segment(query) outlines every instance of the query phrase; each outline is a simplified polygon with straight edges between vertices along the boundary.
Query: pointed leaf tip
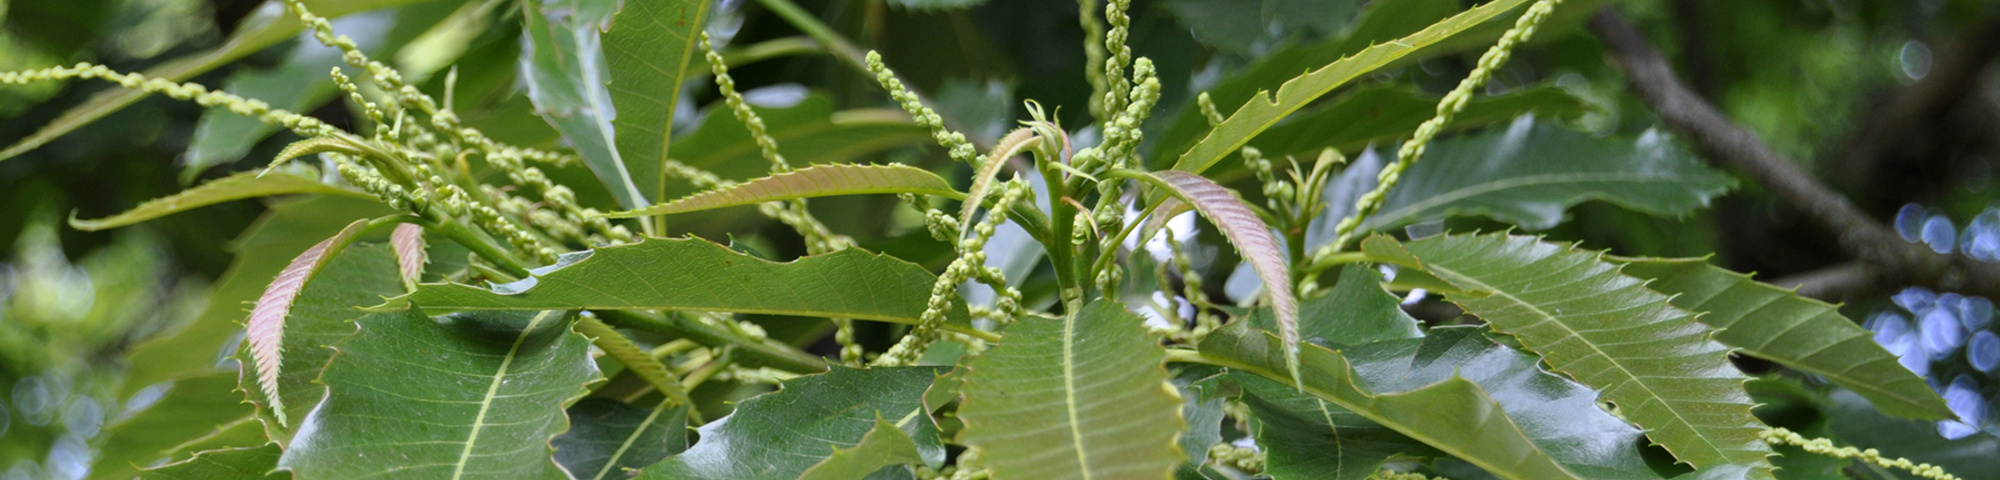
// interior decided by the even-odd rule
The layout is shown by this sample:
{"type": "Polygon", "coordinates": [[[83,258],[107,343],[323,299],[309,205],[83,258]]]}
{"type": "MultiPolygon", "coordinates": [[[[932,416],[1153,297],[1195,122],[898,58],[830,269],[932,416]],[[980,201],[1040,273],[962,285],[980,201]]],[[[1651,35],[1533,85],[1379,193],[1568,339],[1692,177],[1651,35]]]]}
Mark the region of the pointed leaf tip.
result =
{"type": "Polygon", "coordinates": [[[417,225],[405,223],[396,226],[391,237],[391,244],[395,251],[400,273],[406,283],[414,284],[421,276],[425,265],[428,261],[423,234],[423,228],[417,225]]]}
{"type": "Polygon", "coordinates": [[[256,302],[246,323],[246,339],[249,343],[256,370],[258,383],[280,425],[287,425],[287,421],[278,388],[282,355],[284,323],[295,301],[303,291],[308,281],[357,234],[366,226],[368,220],[356,220],[332,237],[322,241],[298,255],[279,273],[256,302]]]}
{"type": "Polygon", "coordinates": [[[1181,171],[1162,171],[1150,173],[1218,227],[1250,264],[1266,286],[1264,291],[1276,316],[1285,351],[1286,363],[1295,385],[1299,384],[1298,341],[1298,310],[1283,249],[1272,235],[1270,227],[1229,190],[1204,177],[1181,171]]]}

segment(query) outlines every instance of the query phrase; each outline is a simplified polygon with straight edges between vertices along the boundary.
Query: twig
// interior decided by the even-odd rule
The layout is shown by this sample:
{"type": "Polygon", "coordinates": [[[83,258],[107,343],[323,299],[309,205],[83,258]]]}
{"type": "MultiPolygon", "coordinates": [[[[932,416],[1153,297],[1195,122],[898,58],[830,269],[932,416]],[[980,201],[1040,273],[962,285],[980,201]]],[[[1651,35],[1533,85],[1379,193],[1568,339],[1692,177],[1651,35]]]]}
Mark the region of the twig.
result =
{"type": "Polygon", "coordinates": [[[1906,241],[1884,224],[1870,217],[1845,198],[1808,175],[1795,161],[1783,155],[1728,118],[1680,82],[1665,59],[1631,26],[1608,9],[1594,14],[1589,28],[1603,41],[1616,64],[1626,73],[1631,89],[1673,129],[1706,152],[1708,161],[1720,167],[1737,170],[1765,186],[1780,199],[1803,212],[1816,223],[1837,235],[1839,245],[1858,260],[1866,278],[1883,285],[1918,285],[2000,299],[2000,267],[1961,256],[1939,254],[1919,244],[1906,241]]]}

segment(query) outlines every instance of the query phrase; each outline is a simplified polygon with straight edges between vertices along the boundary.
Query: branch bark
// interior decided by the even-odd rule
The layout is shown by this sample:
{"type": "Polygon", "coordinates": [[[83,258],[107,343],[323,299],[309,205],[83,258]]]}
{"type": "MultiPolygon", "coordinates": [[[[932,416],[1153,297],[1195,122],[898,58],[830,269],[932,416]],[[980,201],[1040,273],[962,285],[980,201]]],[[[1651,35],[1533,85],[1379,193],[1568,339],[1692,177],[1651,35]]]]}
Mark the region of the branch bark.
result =
{"type": "Polygon", "coordinates": [[[1821,227],[1835,234],[1841,248],[1857,260],[1863,277],[1883,286],[1915,285],[2000,299],[2000,266],[1957,255],[1939,254],[1924,246],[1903,240],[1899,235],[1805,172],[1797,162],[1771,148],[1680,82],[1665,58],[1630,25],[1608,9],[1595,13],[1589,25],[1627,77],[1631,90],[1658,114],[1666,124],[1705,152],[1707,161],[1719,167],[1738,171],[1759,183],[1821,227]]]}

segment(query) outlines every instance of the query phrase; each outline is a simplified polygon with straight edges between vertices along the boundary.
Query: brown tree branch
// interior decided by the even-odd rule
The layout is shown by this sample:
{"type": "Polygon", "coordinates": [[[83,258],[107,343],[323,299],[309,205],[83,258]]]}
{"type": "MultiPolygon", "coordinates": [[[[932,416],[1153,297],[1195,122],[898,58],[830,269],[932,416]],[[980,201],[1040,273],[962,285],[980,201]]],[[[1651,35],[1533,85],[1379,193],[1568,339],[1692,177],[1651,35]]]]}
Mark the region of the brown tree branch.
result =
{"type": "Polygon", "coordinates": [[[1705,152],[1705,159],[1718,167],[1735,170],[1758,182],[1788,204],[1804,212],[1809,219],[1836,235],[1840,247],[1858,260],[1865,277],[1883,285],[1916,285],[2000,299],[2000,267],[1957,255],[1938,254],[1921,245],[1903,240],[1899,235],[1805,172],[1797,162],[1772,149],[1753,133],[1732,122],[1717,109],[1681,83],[1665,59],[1632,26],[1607,9],[1594,14],[1589,28],[1600,38],[1617,65],[1625,72],[1632,91],[1656,112],[1666,124],[1705,152]]]}

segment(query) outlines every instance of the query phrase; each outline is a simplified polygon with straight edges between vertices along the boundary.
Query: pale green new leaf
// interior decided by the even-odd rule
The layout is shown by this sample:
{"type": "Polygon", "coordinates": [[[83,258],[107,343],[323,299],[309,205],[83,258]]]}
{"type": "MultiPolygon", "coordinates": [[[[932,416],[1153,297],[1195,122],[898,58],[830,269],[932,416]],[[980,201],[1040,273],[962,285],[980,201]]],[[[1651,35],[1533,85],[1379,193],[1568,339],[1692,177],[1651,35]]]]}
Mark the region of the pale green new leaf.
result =
{"type": "MultiPolygon", "coordinates": [[[[607,89],[608,74],[600,44],[600,31],[612,18],[619,3],[615,0],[563,0],[557,2],[523,1],[524,37],[521,59],[522,75],[537,113],[563,134],[586,164],[623,208],[636,208],[649,204],[647,196],[639,190],[617,145],[613,121],[619,114],[607,89]]],[[[661,92],[670,96],[675,92],[661,92]]]]}
{"type": "Polygon", "coordinates": [[[1435,44],[1525,4],[1527,0],[1497,0],[1459,14],[1398,40],[1375,45],[1286,82],[1272,95],[1257,95],[1239,108],[1198,143],[1181,155],[1173,169],[1193,173],[1200,173],[1237,150],[1252,138],[1270,128],[1283,118],[1347,82],[1387,65],[1427,46],[1435,44]]]}
{"type": "Polygon", "coordinates": [[[857,165],[836,164],[813,166],[757,179],[633,211],[610,213],[606,217],[623,218],[690,212],[737,206],[755,205],[763,202],[844,195],[903,193],[956,197],[964,195],[952,189],[946,180],[926,170],[899,164],[881,165],[857,165]]]}
{"type": "MultiPolygon", "coordinates": [[[[745,255],[703,239],[648,239],[639,243],[601,248],[574,263],[519,282],[495,287],[499,291],[458,284],[424,284],[411,294],[392,300],[391,305],[412,304],[435,310],[533,310],[575,308],[589,309],[727,312],[857,319],[916,324],[929,303],[928,291],[937,278],[919,266],[895,258],[851,249],[780,263],[745,255]]],[[[957,302],[947,317],[949,324],[970,329],[966,307],[957,302]]]]}
{"type": "Polygon", "coordinates": [[[687,449],[687,405],[668,407],[669,402],[662,402],[649,409],[636,407],[622,402],[601,398],[587,398],[567,409],[571,429],[553,440],[556,461],[579,480],[627,479],[626,472],[646,467],[687,449]]]}
{"type": "MultiPolygon", "coordinates": [[[[240,24],[228,41],[211,50],[178,58],[161,63],[140,73],[150,78],[162,78],[172,81],[184,81],[288,39],[303,29],[303,24],[287,9],[259,9],[240,24]]],[[[47,125],[0,151],[0,162],[32,150],[147,97],[150,93],[135,89],[113,88],[102,91],[80,104],[65,111],[47,125]]],[[[425,0],[303,0],[304,4],[317,15],[328,18],[335,18],[354,13],[420,2],[425,0]]]]}
{"type": "Polygon", "coordinates": [[[911,367],[856,369],[834,365],[828,373],[804,376],[783,382],[782,389],[741,402],[731,415],[700,428],[699,442],[685,452],[646,469],[639,479],[792,480],[839,450],[857,447],[881,419],[908,433],[930,422],[922,400],[925,391],[944,370],[936,367],[911,367]]]}
{"type": "Polygon", "coordinates": [[[270,480],[290,479],[290,475],[275,470],[281,451],[277,444],[273,443],[255,447],[233,448],[199,452],[192,459],[142,470],[136,478],[143,480],[270,480]]]}
{"type": "Polygon", "coordinates": [[[301,194],[339,195],[360,198],[374,198],[365,194],[321,183],[315,180],[288,173],[275,172],[261,175],[253,170],[217,179],[166,197],[150,200],[122,213],[105,218],[85,220],[72,217],[69,221],[70,227],[86,231],[97,231],[130,225],[202,207],[233,200],[280,195],[301,194]]]}
{"type": "Polygon", "coordinates": [[[1157,336],[1147,330],[1142,320],[1115,301],[1097,301],[1058,320],[1025,315],[1010,327],[1002,342],[970,361],[962,390],[965,398],[958,412],[965,425],[958,438],[979,453],[980,464],[988,468],[996,480],[1023,479],[1160,479],[1173,471],[1185,458],[1175,441],[1185,422],[1180,418],[1181,401],[1162,364],[1165,354],[1157,336]]]}
{"type": "MultiPolygon", "coordinates": [[[[1232,192],[1208,179],[1191,173],[1179,171],[1158,171],[1151,175],[1220,229],[1229,242],[1236,246],[1244,261],[1249,262],[1265,286],[1264,294],[1276,316],[1277,326],[1287,348],[1299,341],[1298,310],[1285,253],[1271,233],[1272,229],[1232,192]]],[[[1288,353],[1289,371],[1298,372],[1296,354],[1288,353]]]]}
{"type": "Polygon", "coordinates": [[[832,454],[800,475],[799,480],[842,480],[864,478],[885,467],[893,465],[918,464],[922,463],[916,444],[901,428],[879,418],[872,429],[854,447],[835,449],[832,454]]]}
{"type": "Polygon", "coordinates": [[[551,440],[569,428],[563,405],[585,394],[585,384],[600,378],[588,352],[589,340],[572,332],[564,311],[487,313],[482,316],[441,317],[449,326],[413,310],[374,314],[358,319],[359,332],[335,345],[338,352],[320,379],[326,384],[327,398],[306,420],[278,463],[303,478],[451,478],[568,479],[552,458],[551,440]]]}
{"type": "Polygon", "coordinates": [[[1745,353],[1826,378],[1863,396],[1885,413],[1926,420],[1955,419],[1955,415],[1923,379],[1898,363],[1897,358],[1873,340],[1872,334],[1840,314],[1837,307],[1753,280],[1750,276],[1713,266],[1702,259],[1666,259],[1616,258],[1626,274],[1650,281],[1646,287],[1672,296],[1670,303],[1685,310],[1702,313],[1696,320],[1718,329],[1715,340],[1745,353]]]}
{"type": "MultiPolygon", "coordinates": [[[[1383,394],[1360,382],[1346,356],[1314,344],[1300,344],[1303,383],[1289,386],[1292,376],[1285,374],[1284,349],[1278,337],[1249,327],[1239,321],[1208,335],[1199,346],[1201,357],[1240,372],[1279,382],[1275,391],[1300,391],[1457,458],[1472,463],[1503,479],[1585,479],[1553,458],[1478,385],[1455,374],[1416,389],[1383,394]]],[[[1314,412],[1331,419],[1334,409],[1322,410],[1312,403],[1290,402],[1284,411],[1314,412]]],[[[1391,444],[1376,450],[1384,454],[1402,447],[1379,431],[1369,442],[1391,444]]],[[[1300,431],[1286,432],[1282,438],[1305,440],[1300,431]]],[[[1324,466],[1304,466],[1307,471],[1325,472],[1324,466]]],[[[1283,417],[1264,418],[1266,428],[1283,417]]],[[[1291,423],[1286,430],[1297,430],[1304,426],[1291,423]]],[[[1360,459],[1341,455],[1339,462],[1360,459]]],[[[1334,465],[1331,471],[1353,471],[1334,465]]],[[[1279,460],[1283,464],[1292,464],[1296,460],[1279,460]]],[[[1341,425],[1340,419],[1326,424],[1341,425]]],[[[1350,420],[1347,424],[1365,425],[1350,420]]]]}
{"type": "MultiPolygon", "coordinates": [[[[1750,414],[1750,400],[1742,384],[1747,379],[1726,360],[1727,347],[1709,338],[1714,330],[1694,321],[1693,314],[1670,305],[1667,297],[1646,288],[1643,282],[1620,273],[1618,265],[1604,260],[1601,254],[1523,236],[1493,235],[1442,235],[1407,244],[1407,253],[1421,263],[1420,268],[1446,282],[1493,293],[1477,297],[1446,293],[1446,298],[1488,322],[1492,329],[1515,336],[1526,349],[1541,354],[1553,369],[1603,392],[1603,398],[1614,405],[1623,417],[1647,430],[1652,440],[1696,468],[1749,464],[1760,477],[1769,478],[1768,448],[1757,436],[1763,425],[1750,414]]],[[[1377,252],[1397,246],[1376,236],[1377,241],[1364,243],[1364,250],[1377,252]]]]}
{"type": "Polygon", "coordinates": [[[609,75],[606,79],[610,99],[618,114],[611,122],[616,134],[615,146],[635,182],[656,201],[664,201],[667,193],[658,186],[665,184],[660,167],[669,157],[673,121],[683,86],[691,75],[690,62],[698,62],[696,49],[712,0],[653,0],[626,2],[602,36],[604,62],[609,75]]]}
{"type": "MultiPolygon", "coordinates": [[[[1388,194],[1381,212],[1369,218],[1363,228],[1377,231],[1453,215],[1481,215],[1531,229],[1548,229],[1561,223],[1565,209],[1588,200],[1603,200],[1634,211],[1660,216],[1686,215],[1707,205],[1710,199],[1726,192],[1736,183],[1729,175],[1706,167],[1700,160],[1661,132],[1653,131],[1634,137],[1597,137],[1523,115],[1505,129],[1432,143],[1423,161],[1412,166],[1388,194]]],[[[1351,169],[1342,176],[1359,175],[1376,176],[1370,169],[1351,169]]]]}

